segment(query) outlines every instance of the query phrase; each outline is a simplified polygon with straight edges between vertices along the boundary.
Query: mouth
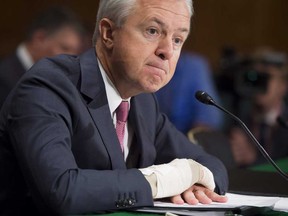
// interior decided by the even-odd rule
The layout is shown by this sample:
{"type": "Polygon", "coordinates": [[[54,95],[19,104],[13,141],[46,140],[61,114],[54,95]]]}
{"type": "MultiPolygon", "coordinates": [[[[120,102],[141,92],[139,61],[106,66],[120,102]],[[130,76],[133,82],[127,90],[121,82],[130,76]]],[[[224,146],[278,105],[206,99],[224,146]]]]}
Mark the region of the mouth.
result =
{"type": "Polygon", "coordinates": [[[156,73],[161,73],[161,75],[164,71],[165,76],[166,74],[167,76],[168,72],[167,68],[162,65],[161,65],[154,63],[152,64],[147,64],[147,66],[152,68],[154,70],[159,72],[156,73]]]}

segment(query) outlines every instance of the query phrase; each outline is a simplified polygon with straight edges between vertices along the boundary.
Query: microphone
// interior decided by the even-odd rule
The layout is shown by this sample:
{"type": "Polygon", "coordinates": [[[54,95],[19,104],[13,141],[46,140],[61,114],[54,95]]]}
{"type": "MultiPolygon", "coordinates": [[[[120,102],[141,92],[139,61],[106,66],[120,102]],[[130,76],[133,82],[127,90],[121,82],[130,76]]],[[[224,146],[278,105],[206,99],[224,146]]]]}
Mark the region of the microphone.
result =
{"type": "Polygon", "coordinates": [[[214,106],[226,113],[230,116],[240,124],[244,130],[255,144],[256,146],[262,154],[273,166],[284,179],[288,181],[288,175],[282,171],[272,159],[266,151],[258,141],[242,120],[241,120],[236,116],[227,110],[216,103],[210,95],[203,91],[197,91],[195,94],[196,99],[202,103],[214,106]]]}

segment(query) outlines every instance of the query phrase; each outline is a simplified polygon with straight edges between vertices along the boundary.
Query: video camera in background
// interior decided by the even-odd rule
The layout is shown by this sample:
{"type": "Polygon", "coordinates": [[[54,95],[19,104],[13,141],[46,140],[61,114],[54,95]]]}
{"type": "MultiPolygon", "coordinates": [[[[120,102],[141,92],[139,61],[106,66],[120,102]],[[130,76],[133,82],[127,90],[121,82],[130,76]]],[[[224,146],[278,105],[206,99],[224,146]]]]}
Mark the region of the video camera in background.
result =
{"type": "Polygon", "coordinates": [[[257,94],[262,93],[260,94],[265,94],[270,77],[269,73],[268,73],[264,70],[258,70],[254,67],[255,63],[252,59],[246,59],[239,63],[238,67],[238,71],[235,72],[235,90],[240,96],[248,98],[252,97],[257,94]]]}
{"type": "Polygon", "coordinates": [[[220,69],[219,74],[216,80],[219,91],[226,92],[233,94],[238,97],[247,99],[251,98],[257,94],[265,94],[270,77],[269,73],[265,71],[265,66],[271,65],[281,67],[285,64],[286,58],[284,54],[274,52],[268,53],[259,57],[253,57],[248,56],[242,57],[237,56],[235,50],[229,48],[224,50],[220,69]],[[256,65],[262,65],[261,70],[256,65]]]}

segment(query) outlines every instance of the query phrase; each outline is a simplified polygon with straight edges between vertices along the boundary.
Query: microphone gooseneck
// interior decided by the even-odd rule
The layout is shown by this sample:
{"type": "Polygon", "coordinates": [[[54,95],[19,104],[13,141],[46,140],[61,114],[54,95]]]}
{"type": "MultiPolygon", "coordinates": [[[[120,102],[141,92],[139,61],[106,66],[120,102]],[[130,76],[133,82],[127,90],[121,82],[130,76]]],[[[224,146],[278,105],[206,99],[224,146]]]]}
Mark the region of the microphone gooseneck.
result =
{"type": "Polygon", "coordinates": [[[202,103],[215,106],[216,107],[229,115],[241,125],[244,130],[256,145],[259,150],[266,159],[267,160],[269,161],[282,177],[288,181],[288,175],[281,170],[273,160],[262,146],[255,137],[242,120],[241,120],[236,116],[224,108],[217,104],[215,102],[211,96],[210,95],[203,91],[197,91],[195,94],[196,99],[202,103]]]}
{"type": "Polygon", "coordinates": [[[288,129],[288,123],[287,122],[283,117],[279,116],[278,116],[276,120],[278,124],[282,127],[286,129],[288,129]]]}

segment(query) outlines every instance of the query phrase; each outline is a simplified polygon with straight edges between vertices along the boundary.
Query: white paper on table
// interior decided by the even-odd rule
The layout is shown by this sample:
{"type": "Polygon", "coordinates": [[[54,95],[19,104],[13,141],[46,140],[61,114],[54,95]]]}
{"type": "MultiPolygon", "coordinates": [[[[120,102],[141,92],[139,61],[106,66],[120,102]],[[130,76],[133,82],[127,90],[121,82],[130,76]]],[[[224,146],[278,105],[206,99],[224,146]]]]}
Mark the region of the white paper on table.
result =
{"type": "Polygon", "coordinates": [[[202,210],[209,211],[209,209],[214,210],[214,215],[222,215],[221,214],[220,210],[231,209],[245,206],[260,207],[268,207],[274,210],[279,211],[288,211],[288,198],[274,197],[266,196],[262,196],[246,195],[231,193],[227,193],[226,195],[228,198],[228,202],[224,203],[220,203],[214,202],[210,204],[204,204],[190,205],[186,203],[181,205],[168,202],[156,201],[155,200],[154,205],[155,209],[151,208],[140,209],[139,211],[159,213],[171,212],[175,214],[179,213],[181,215],[205,215],[205,212],[201,212],[202,210]],[[217,212],[219,208],[219,214],[217,212]],[[195,211],[200,211],[196,213],[195,211]]]}
{"type": "Polygon", "coordinates": [[[283,211],[288,212],[288,198],[282,198],[277,202],[276,202],[273,209],[276,211],[283,211]]]}
{"type": "Polygon", "coordinates": [[[204,204],[192,205],[186,204],[180,205],[167,202],[163,202],[159,201],[154,202],[154,205],[158,207],[166,207],[183,208],[181,207],[190,208],[231,208],[244,206],[263,207],[273,207],[275,203],[281,199],[280,197],[276,197],[258,196],[245,195],[230,193],[225,194],[228,198],[228,202],[224,203],[220,203],[214,202],[211,204],[204,204]]]}

